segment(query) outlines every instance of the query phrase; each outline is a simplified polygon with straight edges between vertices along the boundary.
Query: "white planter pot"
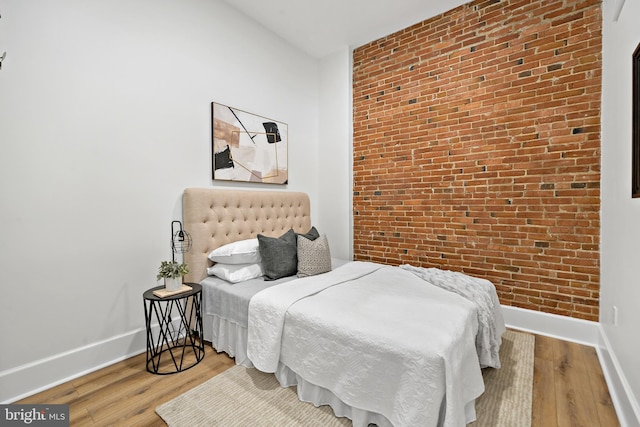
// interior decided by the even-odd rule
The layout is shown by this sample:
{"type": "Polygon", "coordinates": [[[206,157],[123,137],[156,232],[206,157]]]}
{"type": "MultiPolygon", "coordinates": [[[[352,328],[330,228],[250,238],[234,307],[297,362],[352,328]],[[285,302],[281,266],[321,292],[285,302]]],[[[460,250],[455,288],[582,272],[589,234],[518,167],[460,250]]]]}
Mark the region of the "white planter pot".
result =
{"type": "Polygon", "coordinates": [[[175,278],[164,278],[165,288],[168,291],[176,291],[180,289],[182,285],[182,277],[179,277],[175,278]]]}

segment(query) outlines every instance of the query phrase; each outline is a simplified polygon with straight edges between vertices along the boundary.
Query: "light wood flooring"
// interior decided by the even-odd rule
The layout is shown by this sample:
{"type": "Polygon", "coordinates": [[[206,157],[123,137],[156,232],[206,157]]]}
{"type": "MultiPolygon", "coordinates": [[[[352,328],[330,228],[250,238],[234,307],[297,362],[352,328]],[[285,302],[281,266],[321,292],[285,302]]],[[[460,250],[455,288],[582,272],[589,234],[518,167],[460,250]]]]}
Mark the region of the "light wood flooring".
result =
{"type": "MultiPolygon", "coordinates": [[[[164,426],[164,421],[154,413],[155,407],[179,395],[234,365],[233,360],[223,354],[218,354],[208,345],[205,358],[195,367],[177,374],[160,376],[148,373],[145,368],[145,354],[139,355],[22,400],[16,403],[70,404],[71,426],[164,426]]],[[[583,427],[613,427],[619,425],[595,350],[591,347],[536,335],[532,421],[532,427],[574,426],[583,427]]]]}
{"type": "Polygon", "coordinates": [[[535,335],[534,382],[532,416],[532,427],[560,426],[613,427],[620,425],[608,390],[595,348],[559,340],[543,336],[535,335]]]}

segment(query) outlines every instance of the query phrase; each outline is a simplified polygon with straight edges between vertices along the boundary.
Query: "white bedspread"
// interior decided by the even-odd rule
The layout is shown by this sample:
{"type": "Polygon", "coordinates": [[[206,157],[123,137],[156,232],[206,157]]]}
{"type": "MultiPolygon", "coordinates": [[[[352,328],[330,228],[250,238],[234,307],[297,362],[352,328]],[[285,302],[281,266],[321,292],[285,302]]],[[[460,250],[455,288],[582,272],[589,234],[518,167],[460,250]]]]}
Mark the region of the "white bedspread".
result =
{"type": "Polygon", "coordinates": [[[478,397],[485,390],[475,345],[478,322],[476,306],[460,296],[431,285],[407,270],[362,262],[353,262],[325,274],[297,280],[265,290],[253,296],[249,308],[248,356],[259,370],[274,372],[280,361],[307,381],[330,390],[346,404],[360,409],[381,413],[396,426],[463,426],[472,420],[465,419],[465,405],[478,397]]]}
{"type": "Polygon", "coordinates": [[[467,275],[462,273],[432,268],[424,268],[407,265],[401,265],[400,267],[415,274],[419,277],[436,286],[462,296],[474,304],[477,310],[479,329],[476,339],[476,347],[481,367],[501,368],[501,364],[499,356],[502,335],[506,329],[497,294],[494,285],[488,280],[467,275]]]}

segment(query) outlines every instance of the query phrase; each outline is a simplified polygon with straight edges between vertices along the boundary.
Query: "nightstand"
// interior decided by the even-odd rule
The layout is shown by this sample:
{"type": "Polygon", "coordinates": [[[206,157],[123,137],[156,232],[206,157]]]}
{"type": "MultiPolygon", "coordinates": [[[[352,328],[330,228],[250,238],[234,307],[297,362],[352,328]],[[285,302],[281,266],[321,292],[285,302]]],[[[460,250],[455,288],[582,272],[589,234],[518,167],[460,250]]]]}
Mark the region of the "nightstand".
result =
{"type": "Polygon", "coordinates": [[[195,283],[187,283],[192,289],[188,291],[165,297],[155,296],[154,291],[162,290],[164,286],[155,287],[144,292],[143,297],[145,309],[146,338],[146,367],[149,372],[162,375],[177,373],[193,367],[203,359],[205,354],[204,342],[202,338],[202,286],[195,283]]]}

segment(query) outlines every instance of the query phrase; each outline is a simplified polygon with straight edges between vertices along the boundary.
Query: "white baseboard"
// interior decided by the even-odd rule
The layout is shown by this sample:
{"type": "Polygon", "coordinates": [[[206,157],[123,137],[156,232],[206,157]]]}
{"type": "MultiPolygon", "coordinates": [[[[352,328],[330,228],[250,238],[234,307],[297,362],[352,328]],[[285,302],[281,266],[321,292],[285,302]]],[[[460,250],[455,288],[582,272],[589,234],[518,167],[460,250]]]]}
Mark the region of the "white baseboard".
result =
{"type": "Polygon", "coordinates": [[[599,323],[508,306],[503,306],[503,314],[508,327],[519,330],[552,337],[595,347],[615,409],[622,427],[640,427],[640,408],[622,371],[603,329],[599,323]]]}
{"type": "Polygon", "coordinates": [[[636,427],[640,426],[640,405],[633,392],[622,370],[615,354],[612,350],[609,340],[604,329],[599,324],[600,340],[599,344],[596,348],[603,371],[621,426],[626,427],[636,427]]]}
{"type": "Polygon", "coordinates": [[[505,322],[508,327],[515,329],[551,337],[567,341],[574,342],[591,346],[597,346],[599,341],[599,324],[596,322],[573,318],[541,312],[523,309],[516,307],[506,306],[502,306],[505,322]]]}
{"type": "MultiPolygon", "coordinates": [[[[146,328],[141,328],[101,341],[0,372],[0,404],[8,404],[40,392],[116,363],[146,351],[146,328]]],[[[177,331],[182,337],[182,330],[179,330],[180,320],[177,316],[172,319],[173,331],[177,331]]],[[[159,324],[151,324],[153,339],[157,339],[159,332],[159,324]]]]}
{"type": "Polygon", "coordinates": [[[92,372],[146,351],[146,329],[139,329],[66,352],[0,372],[0,404],[8,404],[92,372]]]}

